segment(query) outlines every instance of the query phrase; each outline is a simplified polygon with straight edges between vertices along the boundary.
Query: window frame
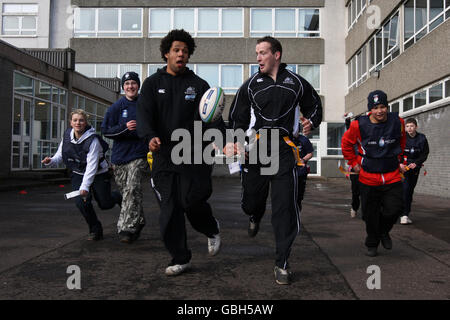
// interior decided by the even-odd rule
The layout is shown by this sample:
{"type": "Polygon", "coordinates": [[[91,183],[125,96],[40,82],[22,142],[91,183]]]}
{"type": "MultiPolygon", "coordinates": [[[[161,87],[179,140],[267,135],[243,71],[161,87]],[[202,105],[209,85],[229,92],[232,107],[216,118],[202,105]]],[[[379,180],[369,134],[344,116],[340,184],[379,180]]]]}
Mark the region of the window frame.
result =
{"type": "Polygon", "coordinates": [[[2,10],[2,14],[1,37],[37,37],[38,32],[39,14],[39,3],[3,3],[1,8],[2,10]],[[5,7],[9,5],[20,6],[29,5],[37,7],[35,12],[28,11],[30,12],[5,12],[5,7]],[[4,26],[5,17],[18,17],[18,29],[5,29],[4,26]],[[35,23],[35,28],[31,29],[23,28],[23,19],[26,17],[34,17],[35,23]],[[5,32],[15,32],[19,32],[16,34],[5,34],[5,32]],[[33,32],[33,34],[23,34],[23,32],[33,32]]]}
{"type": "Polygon", "coordinates": [[[262,34],[267,35],[279,38],[320,38],[322,35],[322,8],[318,7],[303,7],[299,8],[287,7],[276,7],[274,8],[250,8],[249,19],[249,38],[260,38],[262,34]],[[301,31],[299,23],[299,10],[318,10],[319,16],[319,30],[307,31],[301,31]],[[253,31],[252,28],[253,17],[252,12],[254,10],[260,10],[263,9],[268,9],[272,11],[271,15],[272,19],[271,25],[271,30],[253,31]],[[294,10],[295,14],[295,30],[275,30],[275,24],[276,10],[294,10]],[[285,34],[290,33],[290,35],[278,35],[278,33],[283,33],[285,34]],[[315,36],[307,36],[311,34],[315,34],[315,36]]]}
{"type": "Polygon", "coordinates": [[[119,7],[121,8],[108,8],[77,8],[74,10],[73,29],[73,37],[76,38],[138,38],[142,38],[143,36],[144,11],[143,8],[119,7]],[[106,9],[113,9],[118,10],[117,25],[117,29],[109,31],[103,31],[99,30],[99,10],[104,10],[106,9]],[[122,30],[122,10],[127,10],[129,9],[135,9],[140,10],[140,15],[141,23],[140,30],[133,31],[125,30],[127,31],[122,30]],[[84,30],[82,29],[78,30],[76,28],[76,22],[80,12],[81,12],[81,9],[86,10],[94,10],[94,30],[84,30]],[[117,36],[105,35],[106,34],[110,34],[112,33],[117,33],[117,36]]]}
{"type": "MultiPolygon", "coordinates": [[[[190,8],[194,10],[194,22],[193,20],[194,30],[189,32],[192,37],[205,38],[211,37],[230,38],[240,38],[244,37],[244,8],[240,7],[212,7],[190,8]],[[218,31],[205,31],[199,30],[199,10],[203,9],[214,10],[218,10],[219,21],[218,22],[218,31]],[[241,25],[242,27],[240,31],[231,31],[223,30],[223,10],[239,10],[241,13],[241,25]],[[234,34],[236,35],[229,35],[234,34]]],[[[148,21],[148,38],[161,38],[165,36],[170,30],[174,29],[175,10],[187,9],[188,7],[180,7],[175,8],[165,7],[157,7],[153,8],[149,8],[148,21]],[[151,14],[152,10],[170,10],[170,15],[169,30],[151,30],[151,14]]]]}
{"type": "Polygon", "coordinates": [[[447,92],[445,86],[446,82],[450,81],[450,77],[447,77],[424,87],[418,89],[413,92],[409,93],[389,102],[389,111],[392,112],[392,105],[399,102],[399,114],[401,117],[406,116],[419,112],[428,108],[431,106],[444,104],[450,101],[450,96],[446,97],[447,92]],[[442,97],[436,101],[430,102],[430,90],[435,87],[441,85],[442,85],[442,97]],[[418,106],[416,104],[416,95],[425,91],[426,100],[424,105],[418,106]],[[412,98],[412,109],[404,111],[404,101],[409,98],[412,98]]]}
{"type": "MultiPolygon", "coordinates": [[[[426,0],[427,2],[426,15],[426,21],[425,25],[418,30],[416,30],[416,0],[409,0],[414,2],[413,9],[414,15],[413,24],[414,26],[413,35],[408,38],[404,37],[402,44],[405,50],[407,49],[415,43],[431,32],[440,25],[444,23],[449,17],[450,10],[450,6],[445,6],[447,5],[446,0],[442,0],[443,9],[441,13],[440,13],[431,20],[430,19],[430,12],[431,8],[430,4],[430,0],[426,0]],[[432,26],[436,21],[442,17],[442,21],[436,25],[432,26]],[[418,35],[421,35],[420,38],[416,39],[418,35]],[[423,35],[420,34],[426,31],[423,35]]],[[[403,26],[402,31],[405,35],[405,28],[406,24],[405,22],[406,16],[404,13],[403,22],[403,26]]],[[[407,1],[402,4],[403,12],[405,12],[405,5],[407,1]]]]}

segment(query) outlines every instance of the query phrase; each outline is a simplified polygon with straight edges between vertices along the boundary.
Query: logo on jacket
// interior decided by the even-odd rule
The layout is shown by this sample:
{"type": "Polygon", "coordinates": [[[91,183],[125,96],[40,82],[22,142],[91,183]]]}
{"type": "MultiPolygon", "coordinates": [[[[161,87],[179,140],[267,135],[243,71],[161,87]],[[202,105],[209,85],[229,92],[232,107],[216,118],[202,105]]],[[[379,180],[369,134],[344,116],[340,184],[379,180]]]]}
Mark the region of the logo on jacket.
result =
{"type": "Polygon", "coordinates": [[[379,144],[380,147],[384,147],[385,145],[385,141],[383,137],[381,137],[378,144],[379,144]]]}
{"type": "Polygon", "coordinates": [[[290,77],[286,77],[284,81],[283,80],[283,84],[288,84],[293,85],[295,84],[292,78],[290,77]]]}
{"type": "Polygon", "coordinates": [[[194,87],[188,87],[185,92],[185,100],[187,101],[191,101],[195,100],[196,96],[196,91],[194,87]]]}
{"type": "Polygon", "coordinates": [[[257,80],[258,84],[259,82],[263,82],[263,78],[258,78],[257,80]]]}
{"type": "Polygon", "coordinates": [[[160,89],[159,88],[158,93],[164,94],[165,93],[165,89],[160,89]]]}

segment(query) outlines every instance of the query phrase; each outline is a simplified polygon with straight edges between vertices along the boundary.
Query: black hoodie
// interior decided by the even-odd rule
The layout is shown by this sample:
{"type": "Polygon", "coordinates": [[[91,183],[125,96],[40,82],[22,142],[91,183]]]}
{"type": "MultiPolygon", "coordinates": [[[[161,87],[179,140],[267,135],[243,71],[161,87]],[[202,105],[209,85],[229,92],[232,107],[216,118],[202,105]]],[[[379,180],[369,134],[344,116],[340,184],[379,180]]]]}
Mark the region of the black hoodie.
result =
{"type": "MultiPolygon", "coordinates": [[[[214,127],[224,129],[223,119],[208,125],[202,122],[199,113],[199,104],[202,96],[209,88],[208,83],[196,75],[188,68],[181,74],[174,76],[166,72],[166,66],[145,80],[142,86],[137,109],[137,131],[139,136],[145,139],[147,144],[153,137],[159,137],[161,141],[160,151],[154,153],[153,171],[163,170],[189,170],[193,169],[192,165],[174,165],[171,159],[171,152],[174,146],[178,144],[178,141],[171,141],[172,133],[177,129],[187,129],[194,138],[194,121],[199,121],[202,125],[202,133],[206,128],[214,127]]],[[[192,146],[191,150],[194,154],[194,142],[191,141],[192,146]]],[[[203,142],[203,147],[210,143],[203,142]]]]}

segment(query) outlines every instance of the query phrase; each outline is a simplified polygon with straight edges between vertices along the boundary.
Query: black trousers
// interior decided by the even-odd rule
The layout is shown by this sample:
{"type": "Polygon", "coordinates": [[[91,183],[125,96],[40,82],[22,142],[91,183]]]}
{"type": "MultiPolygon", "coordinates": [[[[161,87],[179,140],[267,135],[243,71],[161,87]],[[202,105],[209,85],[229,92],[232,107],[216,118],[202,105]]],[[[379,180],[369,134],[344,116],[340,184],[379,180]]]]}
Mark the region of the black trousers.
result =
{"type": "Polygon", "coordinates": [[[415,172],[413,171],[411,172],[406,172],[404,175],[405,179],[403,181],[403,192],[404,206],[404,210],[403,215],[404,215],[408,216],[411,210],[411,206],[413,199],[413,195],[418,179],[419,175],[419,171],[415,172]]]}
{"type": "Polygon", "coordinates": [[[292,153],[289,153],[285,158],[280,157],[280,166],[277,174],[271,175],[261,175],[260,166],[256,164],[252,165],[244,165],[241,175],[243,189],[242,198],[242,209],[248,216],[253,216],[256,221],[260,221],[265,213],[267,199],[270,185],[271,191],[271,198],[272,214],[271,221],[275,235],[276,247],[276,257],[275,264],[279,267],[285,269],[288,267],[288,260],[293,242],[300,230],[300,212],[297,201],[298,191],[298,181],[297,172],[292,153]]]}
{"type": "Polygon", "coordinates": [[[302,210],[302,202],[303,200],[306,187],[307,175],[298,175],[298,186],[297,199],[297,203],[299,211],[300,213],[302,210]]]}
{"type": "Polygon", "coordinates": [[[171,255],[172,259],[169,265],[181,264],[185,264],[190,261],[192,256],[191,252],[188,248],[185,220],[185,213],[190,223],[195,230],[210,238],[219,233],[219,230],[217,222],[213,215],[211,207],[207,201],[212,193],[211,171],[209,169],[200,173],[195,171],[189,172],[182,172],[162,171],[153,173],[152,182],[153,189],[157,197],[160,208],[160,215],[159,219],[162,238],[165,246],[171,255]]]}
{"type": "Polygon", "coordinates": [[[359,174],[350,174],[351,186],[352,196],[352,200],[351,205],[354,211],[356,211],[359,209],[360,205],[360,195],[359,178],[359,174]]]}
{"type": "MultiPolygon", "coordinates": [[[[103,232],[102,226],[96,215],[92,202],[93,196],[101,210],[105,210],[113,208],[117,204],[121,204],[122,198],[119,192],[115,191],[111,192],[110,174],[106,172],[96,176],[90,188],[88,196],[84,199],[79,196],[75,198],[76,205],[85,219],[89,227],[89,233],[94,233],[98,234],[103,232]]],[[[71,180],[72,190],[79,190],[84,176],[78,174],[72,173],[71,180]]]]}
{"type": "Polygon", "coordinates": [[[360,188],[362,212],[362,217],[365,222],[367,235],[365,243],[366,247],[377,247],[380,241],[381,235],[389,233],[403,211],[402,182],[398,182],[396,183],[378,186],[371,186],[360,183],[360,188]]]}

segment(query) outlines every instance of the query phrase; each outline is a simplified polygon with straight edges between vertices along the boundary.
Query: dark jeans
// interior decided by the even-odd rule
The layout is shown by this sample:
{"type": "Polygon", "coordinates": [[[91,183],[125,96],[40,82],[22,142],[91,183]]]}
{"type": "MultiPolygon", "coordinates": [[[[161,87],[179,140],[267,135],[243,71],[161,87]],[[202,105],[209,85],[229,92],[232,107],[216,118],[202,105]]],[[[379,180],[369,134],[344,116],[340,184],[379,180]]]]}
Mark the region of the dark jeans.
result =
{"type": "Polygon", "coordinates": [[[370,186],[360,183],[360,188],[362,211],[362,217],[366,224],[366,229],[367,235],[365,243],[366,247],[378,247],[382,234],[389,234],[393,226],[403,211],[402,182],[398,182],[396,183],[378,186],[370,186]]]}
{"type": "Polygon", "coordinates": [[[404,210],[403,215],[404,215],[408,216],[411,210],[411,204],[413,200],[413,196],[414,190],[418,180],[419,174],[419,172],[414,172],[414,171],[410,173],[408,172],[404,174],[403,188],[404,210]]]}
{"type": "MultiPolygon", "coordinates": [[[[103,231],[101,223],[98,219],[92,204],[92,198],[93,196],[101,210],[112,209],[117,204],[121,204],[122,197],[118,191],[111,192],[110,176],[108,172],[106,172],[95,176],[94,182],[92,184],[88,196],[84,199],[79,196],[75,198],[76,205],[85,219],[89,227],[89,233],[101,234],[103,231]]],[[[72,173],[71,181],[72,183],[72,190],[79,190],[84,176],[78,174],[72,173]]]]}
{"type": "Polygon", "coordinates": [[[352,200],[351,205],[354,211],[356,211],[359,209],[360,205],[360,195],[359,178],[359,174],[350,174],[351,186],[352,196],[352,200]]]}

